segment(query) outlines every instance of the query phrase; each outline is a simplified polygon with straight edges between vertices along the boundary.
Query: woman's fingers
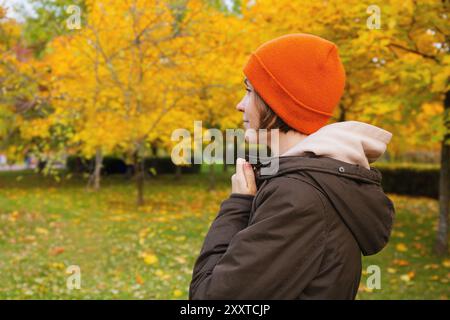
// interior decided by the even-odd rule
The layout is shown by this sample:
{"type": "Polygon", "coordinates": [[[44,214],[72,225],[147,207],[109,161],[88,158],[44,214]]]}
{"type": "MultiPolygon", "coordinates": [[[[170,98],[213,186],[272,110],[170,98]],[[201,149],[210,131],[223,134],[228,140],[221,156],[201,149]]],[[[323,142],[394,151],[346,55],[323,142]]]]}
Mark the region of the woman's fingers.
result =
{"type": "Polygon", "coordinates": [[[245,179],[244,172],[244,170],[243,166],[245,162],[245,159],[239,158],[237,158],[236,163],[236,174],[238,179],[245,179]]]}
{"type": "Polygon", "coordinates": [[[251,165],[242,158],[238,158],[236,161],[236,173],[232,177],[232,191],[237,193],[248,194],[252,195],[256,194],[256,187],[255,176],[251,165]]]}
{"type": "Polygon", "coordinates": [[[256,190],[257,190],[256,186],[255,177],[253,170],[253,169],[250,163],[246,162],[244,165],[244,171],[245,177],[247,184],[248,194],[256,194],[256,190]]]}

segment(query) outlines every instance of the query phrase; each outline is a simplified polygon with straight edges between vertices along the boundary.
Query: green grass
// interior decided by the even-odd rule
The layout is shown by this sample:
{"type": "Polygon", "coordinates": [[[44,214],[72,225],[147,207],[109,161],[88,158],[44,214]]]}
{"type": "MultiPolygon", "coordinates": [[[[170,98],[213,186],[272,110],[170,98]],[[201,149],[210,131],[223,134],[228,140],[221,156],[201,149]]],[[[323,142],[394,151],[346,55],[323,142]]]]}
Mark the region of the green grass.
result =
{"type": "MultiPolygon", "coordinates": [[[[229,177],[232,173],[232,167],[227,174],[217,168],[216,189],[210,190],[209,185],[210,177],[206,169],[199,175],[187,175],[176,181],[171,175],[159,176],[146,182],[145,191],[146,204],[138,209],[135,205],[135,186],[133,181],[117,176],[104,178],[100,192],[85,191],[85,180],[75,177],[68,179],[64,177],[58,182],[50,177],[41,177],[31,172],[0,173],[0,299],[187,299],[192,268],[210,223],[216,215],[221,201],[227,197],[230,191],[229,177]],[[81,290],[69,290],[66,286],[66,267],[77,264],[81,270],[81,290]]],[[[365,284],[369,274],[363,274],[358,299],[448,299],[449,259],[432,256],[431,249],[437,218],[437,202],[433,200],[392,196],[398,212],[392,239],[384,251],[372,257],[364,257],[364,269],[369,265],[378,265],[381,269],[381,289],[368,289],[365,284]]]]}

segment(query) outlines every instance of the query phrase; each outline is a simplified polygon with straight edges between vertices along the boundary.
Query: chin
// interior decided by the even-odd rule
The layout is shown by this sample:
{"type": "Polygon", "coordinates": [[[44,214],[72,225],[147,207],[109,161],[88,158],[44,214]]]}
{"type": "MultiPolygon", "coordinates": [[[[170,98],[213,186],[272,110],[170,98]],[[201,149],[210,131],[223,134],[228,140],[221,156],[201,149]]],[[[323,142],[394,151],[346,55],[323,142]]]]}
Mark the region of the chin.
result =
{"type": "Polygon", "coordinates": [[[245,141],[250,144],[256,144],[258,140],[257,138],[257,134],[255,129],[251,128],[246,128],[245,133],[245,141]]]}

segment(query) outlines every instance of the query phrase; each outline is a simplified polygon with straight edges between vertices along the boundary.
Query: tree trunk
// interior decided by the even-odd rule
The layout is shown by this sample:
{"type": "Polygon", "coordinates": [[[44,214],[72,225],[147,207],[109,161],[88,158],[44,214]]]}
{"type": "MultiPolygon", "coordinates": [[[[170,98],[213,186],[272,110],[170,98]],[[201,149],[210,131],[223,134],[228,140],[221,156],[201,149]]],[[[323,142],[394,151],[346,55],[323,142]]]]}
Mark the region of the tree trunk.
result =
{"type": "Polygon", "coordinates": [[[100,190],[101,172],[102,164],[103,160],[103,156],[102,151],[100,147],[96,147],[96,154],[95,158],[94,169],[90,176],[86,187],[87,187],[88,190],[91,186],[96,191],[100,190]]]}
{"type": "Polygon", "coordinates": [[[151,147],[152,153],[152,155],[155,159],[157,156],[157,154],[158,148],[156,144],[152,144],[151,147]]]}
{"type": "Polygon", "coordinates": [[[181,168],[182,170],[181,166],[177,165],[176,167],[175,176],[175,180],[180,180],[181,176],[181,168]]]}
{"type": "Polygon", "coordinates": [[[102,166],[103,156],[102,151],[100,147],[99,146],[96,150],[95,168],[94,171],[94,190],[99,190],[100,188],[101,170],[102,166]]]}
{"type": "Polygon", "coordinates": [[[102,150],[101,148],[97,148],[97,149],[95,152],[95,161],[94,180],[94,190],[99,190],[100,188],[100,180],[102,171],[103,155],[102,150]]]}
{"type": "Polygon", "coordinates": [[[38,173],[41,174],[42,174],[44,170],[47,165],[47,161],[45,160],[39,159],[38,162],[38,173]]]}
{"type": "Polygon", "coordinates": [[[346,110],[343,104],[339,104],[339,115],[338,122],[341,122],[346,121],[346,110]]]}
{"type": "Polygon", "coordinates": [[[142,160],[141,160],[139,156],[138,151],[137,150],[134,154],[134,161],[135,175],[137,190],[137,199],[136,203],[139,207],[140,206],[144,205],[144,177],[145,179],[143,166],[144,164],[142,160]]]}
{"type": "Polygon", "coordinates": [[[447,91],[444,102],[444,119],[446,131],[441,148],[441,164],[439,184],[439,217],[438,228],[434,250],[437,255],[444,255],[448,253],[448,232],[449,216],[448,218],[450,203],[450,137],[450,91],[447,91]]]}

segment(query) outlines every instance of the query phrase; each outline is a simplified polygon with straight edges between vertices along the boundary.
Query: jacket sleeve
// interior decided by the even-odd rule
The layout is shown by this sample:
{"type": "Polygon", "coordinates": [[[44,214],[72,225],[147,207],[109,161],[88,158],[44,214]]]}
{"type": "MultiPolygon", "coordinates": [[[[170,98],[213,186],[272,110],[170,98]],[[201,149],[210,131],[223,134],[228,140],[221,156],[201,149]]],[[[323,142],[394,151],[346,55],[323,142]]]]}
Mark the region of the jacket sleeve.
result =
{"type": "Polygon", "coordinates": [[[305,182],[285,177],[279,177],[268,183],[256,200],[256,209],[248,227],[246,220],[252,199],[235,198],[224,202],[218,216],[211,226],[200,254],[195,266],[189,292],[189,299],[296,299],[318,272],[323,254],[327,229],[324,205],[316,190],[305,182]]]}

